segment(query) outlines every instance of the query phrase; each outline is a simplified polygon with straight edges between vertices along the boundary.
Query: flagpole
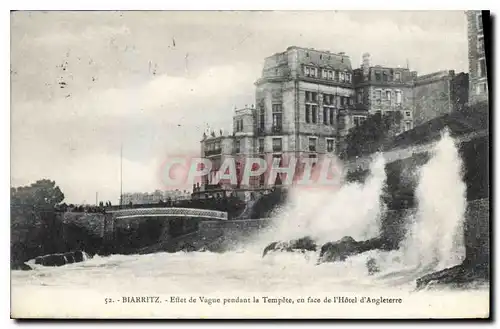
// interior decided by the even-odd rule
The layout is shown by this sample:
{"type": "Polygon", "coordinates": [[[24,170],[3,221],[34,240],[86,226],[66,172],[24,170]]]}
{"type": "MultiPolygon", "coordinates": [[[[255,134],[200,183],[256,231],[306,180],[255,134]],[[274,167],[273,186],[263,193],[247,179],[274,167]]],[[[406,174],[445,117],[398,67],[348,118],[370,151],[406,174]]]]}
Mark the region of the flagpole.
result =
{"type": "Polygon", "coordinates": [[[121,144],[120,151],[120,209],[122,205],[123,195],[123,144],[121,144]]]}

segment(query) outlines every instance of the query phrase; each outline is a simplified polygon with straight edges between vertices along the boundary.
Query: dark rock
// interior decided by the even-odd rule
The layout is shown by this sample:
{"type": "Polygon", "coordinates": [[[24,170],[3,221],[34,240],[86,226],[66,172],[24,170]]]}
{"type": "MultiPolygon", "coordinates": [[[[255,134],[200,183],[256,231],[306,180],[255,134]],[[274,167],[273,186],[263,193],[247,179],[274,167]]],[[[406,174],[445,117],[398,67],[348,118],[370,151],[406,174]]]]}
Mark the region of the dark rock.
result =
{"type": "Polygon", "coordinates": [[[327,262],[345,261],[348,257],[362,253],[371,250],[376,249],[389,250],[390,248],[388,244],[385,239],[379,238],[374,238],[369,240],[363,241],[358,242],[351,237],[347,236],[339,240],[334,242],[328,242],[323,245],[320,252],[319,259],[318,263],[327,262]]]}
{"type": "Polygon", "coordinates": [[[81,251],[75,251],[73,255],[74,258],[74,262],[82,262],[84,259],[84,253],[81,251]]]}
{"type": "Polygon", "coordinates": [[[264,249],[262,258],[267,254],[272,251],[277,251],[294,252],[299,251],[303,252],[308,251],[317,251],[317,244],[309,237],[307,236],[302,238],[286,242],[282,241],[272,242],[264,249]]]}
{"type": "Polygon", "coordinates": [[[179,251],[188,252],[192,252],[196,251],[196,248],[192,245],[188,243],[184,243],[186,244],[182,244],[179,249],[181,250],[179,251]]]}
{"type": "Polygon", "coordinates": [[[35,258],[35,264],[46,266],[61,266],[72,263],[81,262],[85,259],[83,251],[74,251],[58,254],[52,254],[41,256],[35,258]]]}
{"type": "Polygon", "coordinates": [[[380,271],[380,270],[375,259],[373,258],[371,258],[367,261],[366,266],[368,270],[368,274],[371,275],[372,275],[380,271]]]}
{"type": "Polygon", "coordinates": [[[73,263],[75,262],[74,253],[75,252],[67,252],[69,253],[65,253],[64,256],[66,260],[66,263],[69,264],[73,263]]]}
{"type": "Polygon", "coordinates": [[[462,264],[426,275],[416,280],[416,285],[417,291],[431,285],[445,285],[452,284],[457,286],[479,280],[488,280],[489,276],[488,267],[470,266],[464,262],[462,264]]]}
{"type": "Polygon", "coordinates": [[[26,263],[22,262],[23,263],[12,263],[11,266],[11,270],[21,270],[25,271],[28,270],[32,270],[32,268],[28,265],[26,263]]]}

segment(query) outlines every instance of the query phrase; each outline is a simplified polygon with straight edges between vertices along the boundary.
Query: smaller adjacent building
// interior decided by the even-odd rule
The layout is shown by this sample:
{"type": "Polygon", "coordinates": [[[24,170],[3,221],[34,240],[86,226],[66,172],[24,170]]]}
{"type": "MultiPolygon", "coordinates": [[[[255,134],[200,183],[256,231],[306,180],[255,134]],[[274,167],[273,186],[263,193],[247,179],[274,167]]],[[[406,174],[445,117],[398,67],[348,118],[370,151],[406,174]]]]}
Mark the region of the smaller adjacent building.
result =
{"type": "Polygon", "coordinates": [[[482,11],[472,10],[465,12],[467,20],[468,44],[469,74],[469,103],[472,104],[483,101],[488,101],[487,65],[486,60],[484,37],[482,11]]]}
{"type": "MultiPolygon", "coordinates": [[[[418,73],[407,68],[395,67],[387,67],[378,65],[374,66],[370,66],[370,55],[366,52],[363,56],[363,62],[362,66],[354,71],[354,81],[356,96],[356,104],[358,109],[366,111],[366,115],[372,115],[377,113],[386,114],[390,112],[401,112],[400,130],[397,133],[412,129],[414,125],[413,112],[413,95],[414,81],[418,73]]],[[[352,119],[355,125],[363,123],[365,116],[357,117],[353,115],[352,119]]]]}
{"type": "Polygon", "coordinates": [[[163,191],[157,190],[152,193],[139,193],[141,192],[134,193],[124,193],[122,196],[122,204],[127,205],[131,203],[135,205],[140,204],[156,204],[161,202],[165,202],[169,200],[173,201],[189,199],[191,197],[191,193],[189,191],[176,189],[177,190],[171,190],[163,191]]]}

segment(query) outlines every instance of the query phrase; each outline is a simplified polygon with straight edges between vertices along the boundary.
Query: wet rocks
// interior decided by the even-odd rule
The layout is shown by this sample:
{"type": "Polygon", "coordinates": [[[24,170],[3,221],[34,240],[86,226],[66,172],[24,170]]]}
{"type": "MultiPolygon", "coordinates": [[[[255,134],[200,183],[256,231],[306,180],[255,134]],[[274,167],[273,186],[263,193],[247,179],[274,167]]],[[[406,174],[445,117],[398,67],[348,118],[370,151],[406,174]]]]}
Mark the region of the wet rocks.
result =
{"type": "MultiPolygon", "coordinates": [[[[344,261],[350,256],[356,255],[374,249],[388,250],[390,249],[384,238],[375,238],[364,241],[357,241],[348,235],[337,241],[325,243],[321,248],[318,263],[344,261]]],[[[367,265],[368,269],[374,273],[376,270],[376,264],[374,260],[367,265]]]]}
{"type": "Polygon", "coordinates": [[[11,263],[11,270],[21,270],[25,271],[28,270],[32,270],[32,268],[30,266],[23,262],[18,262],[20,263],[11,263]]]}
{"type": "Polygon", "coordinates": [[[288,241],[278,241],[270,243],[263,251],[263,257],[265,257],[269,252],[276,251],[292,252],[299,251],[303,252],[308,251],[316,251],[317,247],[316,243],[309,237],[307,236],[302,238],[294,240],[288,241]]]}
{"type": "Polygon", "coordinates": [[[35,258],[35,264],[46,266],[62,266],[68,264],[74,263],[81,262],[85,259],[83,251],[72,251],[74,252],[69,252],[57,254],[52,254],[41,256],[35,258]]]}
{"type": "Polygon", "coordinates": [[[462,264],[426,275],[416,280],[416,289],[420,290],[430,286],[441,285],[453,285],[458,286],[480,280],[489,280],[489,272],[487,266],[472,266],[464,261],[462,264]]]}

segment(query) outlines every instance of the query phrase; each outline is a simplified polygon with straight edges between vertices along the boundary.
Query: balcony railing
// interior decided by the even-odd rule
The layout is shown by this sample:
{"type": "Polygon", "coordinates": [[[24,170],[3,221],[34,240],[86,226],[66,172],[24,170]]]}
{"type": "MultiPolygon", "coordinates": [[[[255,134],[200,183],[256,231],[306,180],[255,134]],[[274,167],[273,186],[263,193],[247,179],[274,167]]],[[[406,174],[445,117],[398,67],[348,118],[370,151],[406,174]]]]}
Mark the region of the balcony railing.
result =
{"type": "Polygon", "coordinates": [[[205,151],[205,155],[208,156],[214,155],[221,154],[222,150],[223,149],[218,148],[220,149],[217,149],[205,151]]]}
{"type": "Polygon", "coordinates": [[[281,145],[279,146],[273,146],[273,152],[280,152],[282,151],[282,147],[281,145]]]}
{"type": "Polygon", "coordinates": [[[282,130],[282,126],[273,126],[272,128],[272,132],[275,133],[281,133],[283,129],[282,130]]]}

